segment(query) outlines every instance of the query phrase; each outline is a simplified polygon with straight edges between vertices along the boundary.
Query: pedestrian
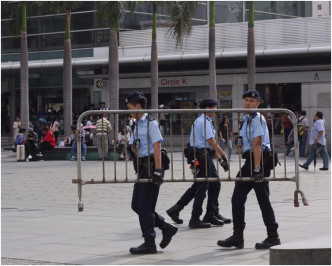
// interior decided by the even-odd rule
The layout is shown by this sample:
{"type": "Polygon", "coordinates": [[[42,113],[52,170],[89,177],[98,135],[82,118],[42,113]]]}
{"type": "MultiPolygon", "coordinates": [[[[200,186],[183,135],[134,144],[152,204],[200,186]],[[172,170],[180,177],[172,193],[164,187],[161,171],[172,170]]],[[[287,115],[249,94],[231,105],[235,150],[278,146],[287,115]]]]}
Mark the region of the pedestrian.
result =
{"type": "Polygon", "coordinates": [[[308,120],[306,116],[306,111],[302,110],[298,119],[297,120],[297,124],[301,126],[303,130],[303,134],[301,135],[299,135],[299,153],[300,157],[305,157],[305,153],[307,141],[308,135],[309,124],[308,120]]]}
{"type": "Polygon", "coordinates": [[[60,123],[59,123],[57,118],[54,118],[54,120],[51,126],[51,131],[53,132],[55,139],[56,144],[57,142],[57,138],[58,140],[60,125],[61,127],[60,123]]]}
{"type": "Polygon", "coordinates": [[[119,145],[120,157],[119,155],[120,160],[125,160],[125,154],[126,143],[128,143],[130,138],[130,135],[128,131],[127,133],[127,128],[124,124],[122,127],[122,130],[118,133],[117,140],[119,145]]]}
{"type": "MultiPolygon", "coordinates": [[[[77,129],[75,125],[72,125],[71,128],[71,135],[69,139],[69,142],[72,144],[71,149],[71,161],[74,161],[75,159],[75,154],[77,151],[77,136],[76,131],[77,129]]],[[[81,133],[81,157],[82,161],[85,161],[86,159],[87,148],[85,138],[85,134],[86,134],[85,130],[81,130],[80,135],[81,133]]]]}
{"type": "Polygon", "coordinates": [[[229,124],[229,120],[228,116],[223,118],[221,123],[219,125],[219,129],[218,133],[220,142],[220,146],[222,150],[226,150],[226,147],[228,150],[228,157],[229,161],[231,161],[232,147],[233,132],[229,124]]]}
{"type": "MultiPolygon", "coordinates": [[[[177,233],[178,229],[174,226],[166,222],[164,218],[155,211],[160,187],[163,181],[164,172],[162,168],[161,159],[161,143],[163,140],[159,129],[157,120],[151,118],[145,113],[137,114],[133,112],[131,116],[136,119],[136,124],[131,135],[129,143],[136,157],[139,161],[139,165],[137,165],[137,160],[134,160],[134,167],[139,179],[148,179],[151,174],[152,179],[152,183],[136,183],[134,187],[131,207],[138,215],[144,243],[137,247],[130,248],[130,254],[152,254],[157,253],[155,242],[156,234],[154,227],[158,227],[162,232],[163,237],[160,246],[163,250],[169,244],[173,236],[177,233]],[[150,159],[150,167],[152,168],[148,169],[149,165],[148,160],[150,159]]],[[[133,111],[146,109],[147,100],[142,92],[136,91],[128,95],[125,101],[128,109],[133,111]]]]}
{"type": "Polygon", "coordinates": [[[97,135],[96,133],[97,139],[98,155],[100,159],[104,158],[106,156],[107,159],[108,157],[108,136],[109,134],[112,130],[111,124],[107,118],[109,116],[106,114],[104,114],[102,118],[98,119],[96,125],[97,131],[97,135]]]}
{"type": "Polygon", "coordinates": [[[90,114],[89,119],[88,121],[87,119],[86,126],[91,126],[95,125],[95,122],[93,120],[93,116],[91,115],[90,114]]]}
{"type": "Polygon", "coordinates": [[[85,131],[85,138],[86,146],[93,146],[93,142],[94,138],[93,134],[90,129],[91,128],[86,128],[85,131]]]}
{"type": "Polygon", "coordinates": [[[55,146],[55,138],[53,133],[49,128],[48,126],[47,126],[43,128],[42,133],[44,136],[39,145],[39,152],[37,155],[37,156],[42,157],[45,150],[50,150],[54,148],[55,146]]]}
{"type": "Polygon", "coordinates": [[[15,146],[16,137],[19,133],[19,130],[21,126],[20,118],[21,117],[17,116],[15,121],[13,123],[13,134],[12,139],[13,149],[15,146]]]}
{"type": "Polygon", "coordinates": [[[317,111],[314,116],[314,122],[311,129],[310,133],[309,144],[309,151],[307,159],[305,163],[299,165],[302,169],[308,170],[310,165],[314,158],[315,154],[315,152],[321,155],[323,160],[323,167],[318,170],[328,170],[329,163],[329,159],[326,147],[325,131],[325,122],[323,119],[323,113],[319,111],[317,111]]]}
{"type": "MultiPolygon", "coordinates": [[[[192,214],[189,224],[189,228],[207,228],[211,227],[211,224],[220,226],[226,223],[231,223],[230,219],[224,217],[219,214],[219,206],[218,199],[221,186],[221,182],[194,182],[190,188],[186,191],[175,205],[166,211],[169,216],[177,223],[183,223],[183,220],[179,219],[179,213],[193,198],[194,200],[192,214]],[[202,221],[200,217],[203,211],[202,206],[206,195],[206,191],[208,191],[208,197],[206,213],[202,221]]],[[[228,166],[227,157],[214,138],[216,132],[213,124],[213,120],[215,117],[215,112],[207,112],[205,116],[204,112],[196,119],[191,129],[190,140],[190,148],[195,146],[196,156],[199,166],[195,167],[193,158],[188,159],[193,162],[191,167],[196,171],[196,177],[201,178],[206,177],[206,169],[208,177],[219,177],[213,162],[213,157],[216,155],[220,163],[222,159],[228,166]],[[207,152],[205,155],[205,148],[206,147],[207,152]]],[[[201,109],[210,110],[214,111],[217,107],[217,102],[212,99],[205,99],[200,102],[199,107],[201,109]]]]}
{"type": "MultiPolygon", "coordinates": [[[[236,177],[251,177],[253,172],[254,181],[236,181],[232,197],[233,231],[233,235],[225,240],[219,240],[217,244],[222,247],[229,247],[234,246],[241,249],[244,245],[243,232],[245,228],[245,203],[249,192],[254,189],[256,194],[257,200],[261,210],[268,237],[262,243],[256,243],[255,249],[267,249],[273,246],[281,244],[277,230],[279,228],[275,218],[274,212],[269,199],[269,181],[263,181],[263,177],[270,177],[270,170],[267,166],[267,163],[264,163],[264,173],[262,170],[262,165],[261,161],[262,153],[262,146],[265,151],[271,149],[266,119],[261,113],[248,113],[244,116],[244,121],[240,130],[240,136],[235,140],[235,144],[239,149],[243,145],[243,153],[242,158],[244,158],[245,162],[236,177]]],[[[247,109],[253,110],[257,109],[260,104],[260,93],[256,90],[249,90],[243,94],[243,107],[247,109]]]]}
{"type": "Polygon", "coordinates": [[[293,128],[289,134],[287,144],[286,156],[288,156],[292,147],[294,146],[294,130],[293,128]]]}
{"type": "Polygon", "coordinates": [[[288,139],[288,136],[290,132],[293,127],[291,118],[285,113],[283,114],[282,115],[282,122],[284,130],[284,146],[282,146],[286,148],[288,139]]]}
{"type": "Polygon", "coordinates": [[[100,109],[98,110],[110,110],[110,108],[108,107],[106,107],[105,102],[100,102],[99,105],[100,105],[100,109]]]}
{"type": "Polygon", "coordinates": [[[38,137],[37,133],[34,132],[33,128],[29,128],[28,131],[25,147],[27,158],[29,160],[34,159],[34,160],[36,159],[36,155],[38,151],[37,144],[38,146],[38,137]]]}

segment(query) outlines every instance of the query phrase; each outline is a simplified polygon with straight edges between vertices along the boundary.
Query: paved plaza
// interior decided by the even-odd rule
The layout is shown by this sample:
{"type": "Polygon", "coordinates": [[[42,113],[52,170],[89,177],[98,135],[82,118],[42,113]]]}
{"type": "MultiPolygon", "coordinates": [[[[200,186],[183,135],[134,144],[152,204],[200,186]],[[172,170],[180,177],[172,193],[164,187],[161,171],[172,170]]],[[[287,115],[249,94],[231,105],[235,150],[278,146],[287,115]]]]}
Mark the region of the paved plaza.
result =
{"type": "MultiPolygon", "coordinates": [[[[131,255],[128,248],[142,244],[142,238],[137,215],[130,209],[133,184],[99,184],[83,186],[82,198],[85,208],[83,212],[77,212],[78,195],[77,185],[71,183],[77,176],[77,162],[71,161],[17,162],[12,151],[2,151],[1,156],[1,250],[2,264],[80,264],[84,265],[107,264],[205,264],[237,265],[242,264],[269,264],[269,250],[255,250],[255,243],[266,239],[266,231],[254,191],[249,194],[246,206],[246,229],[244,233],[245,243],[244,249],[224,248],[217,246],[217,240],[229,237],[232,233],[232,224],[206,229],[192,229],[188,228],[192,205],[188,205],[180,214],[185,223],[177,226],[179,230],[168,247],[163,250],[158,246],[162,235],[160,230],[156,227],[158,255],[131,255]]],[[[323,161],[318,157],[316,171],[311,164],[308,172],[300,168],[300,187],[304,192],[309,202],[309,206],[304,206],[300,200],[300,207],[295,208],[293,203],[296,186],[294,182],[270,182],[271,200],[279,227],[280,238],[283,244],[317,239],[331,236],[331,171],[318,171],[323,161]]],[[[164,183],[161,188],[156,210],[168,220],[170,220],[165,211],[175,203],[191,183],[164,183]]],[[[231,198],[235,182],[223,182],[220,196],[221,212],[224,216],[231,218],[231,198]]],[[[83,161],[82,166],[83,180],[102,180],[102,161],[83,161]]],[[[182,166],[181,153],[174,153],[174,178],[182,178],[182,166]]],[[[106,180],[114,178],[114,161],[106,161],[105,164],[106,180]]],[[[118,180],[126,176],[125,162],[118,162],[116,167],[118,180]]],[[[231,177],[235,176],[239,166],[239,157],[233,154],[231,165],[231,177]]],[[[290,156],[287,159],[287,177],[294,176],[294,157],[290,156]]],[[[276,167],[276,177],[284,177],[284,157],[280,154],[282,166],[276,167]]],[[[134,179],[131,160],[127,166],[129,178],[134,179]]],[[[186,164],[186,177],[191,177],[186,164]]],[[[165,178],[170,178],[171,174],[168,170],[165,178]]],[[[224,172],[219,169],[220,176],[225,176],[224,172]]],[[[304,162],[304,158],[300,158],[300,163],[304,162]]]]}

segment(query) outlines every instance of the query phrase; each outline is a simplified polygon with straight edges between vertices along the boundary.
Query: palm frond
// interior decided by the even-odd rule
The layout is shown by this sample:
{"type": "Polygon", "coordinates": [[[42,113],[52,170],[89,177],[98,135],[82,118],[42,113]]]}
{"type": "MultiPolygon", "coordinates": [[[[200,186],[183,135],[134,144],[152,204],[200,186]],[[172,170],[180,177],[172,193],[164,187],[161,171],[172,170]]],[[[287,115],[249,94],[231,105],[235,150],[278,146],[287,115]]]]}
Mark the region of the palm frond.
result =
{"type": "Polygon", "coordinates": [[[170,15],[169,28],[167,34],[172,39],[176,40],[176,47],[183,45],[183,39],[191,34],[192,26],[192,21],[191,19],[198,6],[198,2],[194,1],[174,1],[170,2],[167,2],[165,5],[167,13],[170,15]]]}
{"type": "Polygon", "coordinates": [[[105,20],[112,30],[117,30],[118,26],[122,23],[125,14],[127,2],[119,1],[106,1],[108,2],[103,1],[102,2],[98,2],[97,7],[96,17],[105,20]]]}

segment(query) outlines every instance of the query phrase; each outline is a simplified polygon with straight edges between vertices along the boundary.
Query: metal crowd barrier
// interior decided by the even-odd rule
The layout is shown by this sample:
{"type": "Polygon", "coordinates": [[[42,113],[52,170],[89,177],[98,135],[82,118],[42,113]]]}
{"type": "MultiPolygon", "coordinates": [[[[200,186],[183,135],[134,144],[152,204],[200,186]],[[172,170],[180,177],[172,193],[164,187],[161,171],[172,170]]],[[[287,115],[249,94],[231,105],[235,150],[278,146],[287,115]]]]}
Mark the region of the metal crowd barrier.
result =
{"type": "MultiPolygon", "coordinates": [[[[82,180],[81,161],[81,123],[84,117],[92,115],[96,115],[107,114],[113,117],[113,126],[113,131],[120,116],[124,119],[124,125],[128,126],[127,119],[133,113],[138,114],[147,113],[157,119],[161,113],[171,114],[169,118],[169,129],[170,147],[166,150],[170,156],[170,169],[165,173],[164,182],[232,182],[237,181],[241,182],[254,181],[253,176],[243,178],[241,172],[241,152],[238,152],[240,177],[231,177],[230,168],[229,166],[227,177],[207,177],[207,167],[205,167],[205,178],[196,178],[196,170],[194,176],[190,171],[186,171],[186,160],[184,154],[185,143],[189,143],[189,138],[190,130],[186,130],[189,134],[185,137],[184,130],[184,124],[194,127],[194,120],[201,114],[205,115],[211,111],[211,109],[164,109],[152,110],[148,109],[146,110],[121,110],[117,111],[105,110],[93,110],[82,113],[78,119],[77,124],[77,179],[73,179],[71,183],[78,184],[78,198],[79,196],[78,210],[82,212],[84,208],[82,200],[82,186],[90,184],[123,183],[145,183],[152,182],[150,170],[148,179],[138,179],[138,173],[136,178],[128,178],[129,175],[135,176],[133,169],[128,171],[132,166],[128,169],[127,146],[125,142],[125,158],[124,162],[117,162],[116,157],[116,147],[115,142],[113,148],[114,160],[113,176],[105,177],[105,156],[104,151],[102,159],[103,165],[102,174],[102,178],[97,177],[87,180],[82,180]],[[175,179],[173,142],[174,142],[172,115],[180,115],[181,119],[180,123],[181,127],[182,175],[175,179]],[[124,179],[118,179],[119,173],[124,174],[124,179]],[[117,164],[125,168],[118,171],[117,164]]],[[[243,118],[244,114],[259,112],[261,115],[266,114],[271,114],[271,124],[272,132],[270,142],[271,148],[274,152],[275,148],[274,119],[272,114],[286,114],[290,116],[292,120],[294,132],[294,153],[295,160],[294,169],[295,175],[290,177],[287,172],[285,147],[283,144],[284,161],[283,163],[284,167],[283,176],[277,177],[274,167],[270,177],[264,177],[264,181],[292,181],[296,183],[296,189],[294,193],[294,206],[299,207],[298,195],[300,194],[304,205],[308,205],[308,202],[302,190],[300,190],[299,169],[299,149],[297,123],[296,117],[294,113],[287,109],[260,109],[252,110],[241,108],[235,109],[216,109],[212,111],[216,113],[215,122],[219,114],[229,116],[235,112],[238,117],[232,119],[236,121],[238,133],[240,132],[240,118],[243,118]]],[[[285,130],[282,122],[282,137],[284,141],[285,130]]],[[[139,173],[139,162],[136,156],[137,172],[139,173]]],[[[206,119],[204,119],[204,134],[206,134],[206,119]]],[[[217,172],[220,173],[219,164],[216,160],[217,172]]],[[[148,158],[149,169],[150,169],[150,155],[148,158]]],[[[250,161],[252,164],[253,160],[250,152],[250,161]]],[[[273,164],[275,164],[275,157],[273,152],[273,164]]],[[[113,142],[118,137],[114,134],[113,142]]],[[[216,124],[215,128],[218,133],[218,127],[216,124]]],[[[136,131],[137,133],[138,123],[136,123],[136,131]]],[[[207,152],[206,143],[205,145],[205,153],[207,152]]],[[[262,150],[262,163],[263,161],[263,148],[262,150]]],[[[195,142],[194,144],[194,155],[195,153],[195,142]]],[[[103,145],[101,150],[105,151],[103,145]]],[[[148,118],[148,127],[150,121],[148,118]]],[[[229,144],[227,140],[227,149],[229,144]]],[[[207,164],[207,160],[205,160],[205,165],[207,164]]],[[[282,116],[281,122],[284,120],[282,116]]],[[[149,132],[147,130],[147,138],[149,132]]],[[[194,164],[195,170],[197,166],[194,164]]],[[[249,136],[250,141],[252,136],[249,136]]],[[[264,164],[261,168],[264,169],[264,164]]]]}

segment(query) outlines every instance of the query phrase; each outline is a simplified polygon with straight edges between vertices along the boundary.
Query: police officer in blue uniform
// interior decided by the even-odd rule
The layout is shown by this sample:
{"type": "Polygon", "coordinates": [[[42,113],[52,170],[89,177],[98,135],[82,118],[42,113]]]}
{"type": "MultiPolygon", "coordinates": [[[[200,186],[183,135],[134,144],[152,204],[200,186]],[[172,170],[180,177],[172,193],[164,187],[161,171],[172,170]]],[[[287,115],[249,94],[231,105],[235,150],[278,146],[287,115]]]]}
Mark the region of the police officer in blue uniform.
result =
{"type": "MultiPolygon", "coordinates": [[[[161,158],[161,143],[163,139],[158,127],[158,122],[154,119],[148,117],[147,113],[136,114],[134,111],[131,116],[136,119],[137,124],[134,128],[129,142],[134,153],[138,158],[139,165],[137,167],[137,159],[135,158],[133,163],[139,179],[148,179],[151,174],[152,183],[135,183],[132,198],[132,208],[138,215],[144,243],[137,247],[130,248],[130,254],[152,254],[157,253],[155,242],[156,233],[154,229],[156,227],[162,230],[163,237],[159,247],[164,249],[169,243],[178,230],[176,227],[166,222],[164,218],[155,211],[160,186],[163,182],[163,172],[161,158]],[[148,163],[148,155],[150,158],[150,163],[148,163]],[[149,166],[152,166],[149,171],[149,166]]],[[[132,111],[146,109],[147,100],[142,92],[136,91],[129,95],[125,100],[128,109],[132,111]]]]}
{"type": "MultiPolygon", "coordinates": [[[[189,228],[208,228],[212,225],[222,225],[225,223],[231,223],[230,219],[224,217],[219,214],[219,206],[218,199],[221,187],[220,182],[195,182],[183,195],[175,205],[166,211],[169,216],[177,223],[182,224],[183,220],[178,217],[180,212],[193,198],[194,200],[192,214],[189,224],[189,228]],[[206,196],[206,191],[208,191],[207,211],[202,222],[199,218],[202,213],[202,208],[203,202],[206,196]]],[[[215,112],[208,112],[208,113],[200,115],[195,121],[190,134],[190,145],[191,147],[195,146],[196,158],[200,157],[199,163],[197,177],[206,177],[205,162],[205,157],[208,177],[219,177],[213,162],[214,154],[218,157],[219,161],[227,165],[228,165],[227,157],[214,138],[216,132],[212,120],[215,116],[215,112]],[[207,150],[207,154],[205,154],[205,145],[207,150]],[[194,132],[195,134],[195,143],[194,140],[194,132]],[[203,156],[198,155],[203,153],[203,156]]],[[[199,108],[204,109],[216,109],[217,105],[216,101],[212,99],[204,99],[199,103],[199,108]]]]}
{"type": "MultiPolygon", "coordinates": [[[[249,192],[254,188],[262,214],[264,223],[266,227],[268,236],[262,243],[256,243],[255,249],[267,249],[273,246],[281,244],[277,230],[278,226],[275,217],[274,212],[269,199],[269,181],[263,181],[263,177],[270,177],[270,170],[264,162],[264,174],[263,172],[261,159],[262,157],[262,149],[266,151],[270,151],[270,145],[269,134],[266,122],[265,117],[259,113],[247,113],[244,117],[244,121],[240,131],[240,135],[235,141],[235,145],[239,145],[243,143],[243,157],[245,162],[237,176],[248,177],[254,176],[255,182],[235,182],[235,187],[233,192],[232,201],[233,229],[233,235],[225,240],[219,240],[217,244],[222,247],[229,247],[234,246],[241,249],[244,245],[243,232],[245,228],[245,203],[249,192]]],[[[260,104],[260,93],[256,90],[250,90],[243,94],[243,107],[249,109],[257,109],[260,104]]]]}

